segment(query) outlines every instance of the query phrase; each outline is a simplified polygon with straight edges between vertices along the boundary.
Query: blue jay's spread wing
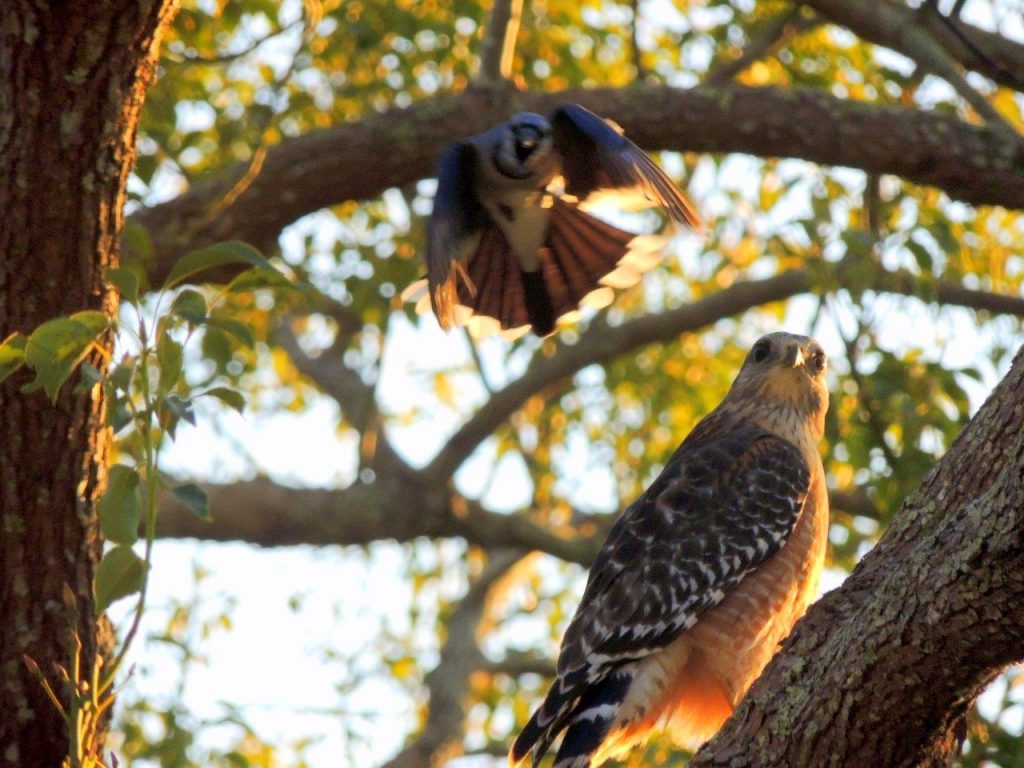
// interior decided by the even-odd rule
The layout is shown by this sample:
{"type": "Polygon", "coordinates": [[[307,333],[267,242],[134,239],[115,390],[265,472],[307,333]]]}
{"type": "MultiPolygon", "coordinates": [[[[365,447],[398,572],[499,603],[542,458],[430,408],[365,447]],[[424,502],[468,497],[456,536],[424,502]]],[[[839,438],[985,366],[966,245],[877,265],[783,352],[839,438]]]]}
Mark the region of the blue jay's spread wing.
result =
{"type": "Polygon", "coordinates": [[[475,249],[481,231],[488,221],[486,212],[476,197],[474,186],[477,172],[478,152],[470,141],[458,141],[446,148],[439,159],[437,169],[438,183],[428,230],[426,261],[431,304],[443,328],[450,328],[454,322],[454,309],[457,301],[456,288],[461,257],[475,249]]]}
{"type": "Polygon", "coordinates": [[[684,442],[649,489],[618,519],[592,568],[582,601],[566,632],[557,666],[557,677],[543,703],[514,744],[510,761],[519,762],[532,748],[535,764],[562,730],[569,728],[555,765],[586,765],[611,726],[616,708],[629,690],[635,663],[669,644],[741,583],[742,579],[780,550],[794,528],[808,492],[811,474],[797,446],[762,429],[749,428],[702,435],[684,442]]]}
{"type": "Polygon", "coordinates": [[[673,220],[696,230],[702,227],[699,215],[667,174],[641,149],[605,120],[581,106],[569,103],[557,108],[551,119],[554,145],[561,156],[566,192],[582,200],[595,191],[606,189],[639,190],[647,199],[663,208],[673,220]]]}

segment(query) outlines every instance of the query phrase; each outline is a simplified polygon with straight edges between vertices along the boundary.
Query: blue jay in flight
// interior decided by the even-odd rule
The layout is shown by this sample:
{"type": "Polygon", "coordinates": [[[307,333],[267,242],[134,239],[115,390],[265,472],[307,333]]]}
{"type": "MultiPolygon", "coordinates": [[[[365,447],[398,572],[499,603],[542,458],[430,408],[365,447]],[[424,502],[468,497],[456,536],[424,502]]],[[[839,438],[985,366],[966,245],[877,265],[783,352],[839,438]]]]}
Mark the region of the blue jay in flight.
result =
{"type": "Polygon", "coordinates": [[[660,205],[674,221],[696,230],[701,226],[697,213],[666,173],[614,125],[575,103],[558,107],[549,119],[526,111],[491,130],[453,143],[440,156],[437,172],[438,183],[428,234],[426,257],[430,303],[443,329],[474,315],[490,317],[492,329],[532,329],[539,337],[553,332],[557,318],[576,309],[589,293],[592,306],[603,306],[611,301],[611,287],[627,287],[661,258],[638,250],[633,235],[580,210],[579,203],[599,191],[638,192],[651,204],[660,205]],[[555,194],[549,187],[557,188],[561,177],[564,194],[555,194]]]}

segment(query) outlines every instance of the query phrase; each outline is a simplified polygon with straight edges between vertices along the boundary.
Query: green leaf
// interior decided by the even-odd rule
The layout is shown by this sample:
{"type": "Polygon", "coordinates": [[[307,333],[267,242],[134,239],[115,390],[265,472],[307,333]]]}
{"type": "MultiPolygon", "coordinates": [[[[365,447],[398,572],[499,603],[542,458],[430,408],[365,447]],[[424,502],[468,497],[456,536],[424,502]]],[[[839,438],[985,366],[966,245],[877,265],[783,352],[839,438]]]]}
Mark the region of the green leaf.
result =
{"type": "Polygon", "coordinates": [[[149,261],[153,256],[154,250],[148,231],[141,225],[134,221],[129,220],[125,224],[122,231],[122,244],[128,248],[128,256],[143,262],[149,261]]]}
{"type": "Polygon", "coordinates": [[[192,402],[171,393],[162,399],[164,407],[163,412],[160,417],[160,422],[172,440],[176,437],[177,424],[182,419],[195,427],[196,423],[192,402]]]}
{"type": "Polygon", "coordinates": [[[97,615],[101,614],[115,601],[140,591],[143,585],[145,564],[129,546],[121,545],[113,548],[106,553],[97,568],[94,583],[94,588],[96,601],[95,610],[97,615]]]}
{"type": "Polygon", "coordinates": [[[208,318],[207,325],[221,329],[234,336],[243,344],[250,349],[254,347],[255,343],[255,338],[252,329],[246,324],[233,318],[215,316],[208,318]]]}
{"type": "Polygon", "coordinates": [[[172,493],[190,507],[197,517],[204,520],[211,520],[207,495],[204,490],[194,483],[182,484],[171,489],[172,493]]]}
{"type": "Polygon", "coordinates": [[[29,336],[24,352],[25,362],[35,370],[36,378],[27,388],[28,392],[42,387],[54,402],[59,390],[99,336],[108,327],[108,319],[103,313],[94,311],[78,312],[68,318],[58,318],[43,323],[29,336]]]}
{"type": "Polygon", "coordinates": [[[111,428],[114,434],[117,434],[132,422],[133,418],[132,414],[128,406],[127,398],[121,397],[111,399],[107,411],[106,422],[111,428]]]}
{"type": "Polygon", "coordinates": [[[79,367],[82,380],[90,386],[104,381],[104,374],[98,368],[87,362],[83,362],[79,367]]]}
{"type": "Polygon", "coordinates": [[[133,544],[138,538],[138,532],[142,511],[141,498],[139,492],[140,477],[135,469],[119,464],[111,467],[106,491],[97,504],[97,512],[102,532],[108,540],[121,544],[133,544]]]}
{"type": "Polygon", "coordinates": [[[207,318],[207,304],[205,298],[200,292],[193,289],[183,289],[176,297],[170,308],[170,313],[181,317],[194,326],[202,324],[207,318]]]}
{"type": "Polygon", "coordinates": [[[176,395],[172,394],[164,398],[164,402],[168,409],[180,418],[195,426],[196,422],[193,410],[193,405],[190,400],[183,399],[176,395]]]}
{"type": "Polygon", "coordinates": [[[92,310],[87,310],[71,314],[69,319],[82,325],[89,329],[94,338],[99,336],[109,325],[109,319],[107,315],[100,311],[92,310]]]}
{"type": "Polygon", "coordinates": [[[233,293],[240,293],[265,288],[290,287],[291,283],[285,275],[275,269],[259,268],[251,268],[236,276],[228,285],[226,291],[233,293]]]}
{"type": "Polygon", "coordinates": [[[233,358],[233,343],[227,334],[219,329],[207,328],[202,338],[201,347],[203,355],[214,363],[219,370],[224,370],[233,358]]]}
{"type": "Polygon", "coordinates": [[[135,271],[126,267],[120,267],[116,268],[107,268],[104,272],[104,279],[118,289],[122,299],[133,305],[137,305],[139,294],[139,278],[135,271]]]}
{"type": "Polygon", "coordinates": [[[131,382],[136,370],[136,362],[135,358],[126,356],[118,366],[108,373],[108,379],[115,388],[120,390],[125,393],[129,393],[131,382]]]}
{"type": "Polygon", "coordinates": [[[171,391],[181,376],[183,368],[183,346],[165,334],[158,341],[156,350],[159,367],[159,392],[164,393],[171,391]]]}
{"type": "Polygon", "coordinates": [[[24,352],[27,342],[27,337],[20,333],[14,332],[0,344],[0,383],[24,365],[24,352]]]}
{"type": "Polygon", "coordinates": [[[926,247],[913,240],[909,240],[904,244],[913,256],[918,266],[924,274],[931,274],[933,270],[933,259],[931,254],[926,247]]]}
{"type": "Polygon", "coordinates": [[[80,374],[79,381],[74,390],[75,394],[86,392],[96,385],[104,380],[104,375],[100,370],[88,362],[82,362],[78,369],[80,374]]]}
{"type": "Polygon", "coordinates": [[[245,399],[243,395],[237,391],[226,387],[216,387],[201,394],[214,397],[242,414],[245,406],[245,399]]]}
{"type": "Polygon", "coordinates": [[[254,247],[239,241],[228,241],[190,252],[181,257],[172,268],[164,283],[164,288],[169,288],[186,278],[202,271],[227,264],[247,263],[252,266],[272,271],[277,271],[254,247]]]}

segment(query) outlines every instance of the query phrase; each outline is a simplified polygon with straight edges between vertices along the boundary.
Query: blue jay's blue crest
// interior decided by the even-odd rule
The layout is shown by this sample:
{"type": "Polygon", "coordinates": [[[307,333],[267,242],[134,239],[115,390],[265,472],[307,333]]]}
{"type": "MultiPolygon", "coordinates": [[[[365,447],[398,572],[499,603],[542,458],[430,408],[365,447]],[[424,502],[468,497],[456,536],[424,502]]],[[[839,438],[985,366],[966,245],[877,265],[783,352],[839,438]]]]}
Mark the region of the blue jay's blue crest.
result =
{"type": "Polygon", "coordinates": [[[517,331],[529,329],[542,336],[552,332],[558,319],[582,305],[605,306],[613,299],[611,288],[631,285],[660,259],[640,246],[651,243],[587,214],[578,206],[592,194],[608,190],[638,192],[679,224],[699,230],[700,218],[672,180],[615,126],[577,104],[563,104],[549,117],[523,112],[491,130],[453,143],[442,153],[437,166],[438,186],[428,233],[426,260],[430,304],[444,329],[473,316],[476,327],[517,331]],[[563,181],[564,196],[551,191],[557,178],[563,181]]]}

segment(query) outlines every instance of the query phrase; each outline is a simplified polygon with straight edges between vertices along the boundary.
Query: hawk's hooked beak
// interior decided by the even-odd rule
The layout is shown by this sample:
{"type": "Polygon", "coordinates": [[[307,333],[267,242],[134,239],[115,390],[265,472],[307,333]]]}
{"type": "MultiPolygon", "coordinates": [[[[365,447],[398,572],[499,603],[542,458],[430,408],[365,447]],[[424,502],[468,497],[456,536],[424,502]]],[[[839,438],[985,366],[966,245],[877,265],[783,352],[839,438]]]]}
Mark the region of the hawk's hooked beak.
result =
{"type": "Polygon", "coordinates": [[[804,364],[805,358],[802,350],[798,343],[792,343],[787,347],[784,362],[786,366],[794,368],[798,367],[804,364]]]}

